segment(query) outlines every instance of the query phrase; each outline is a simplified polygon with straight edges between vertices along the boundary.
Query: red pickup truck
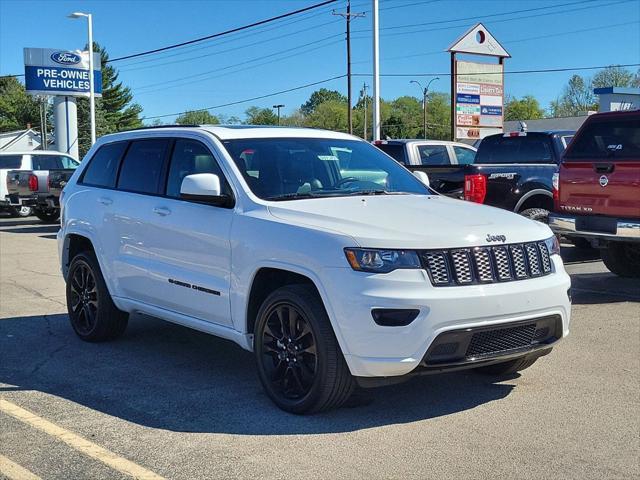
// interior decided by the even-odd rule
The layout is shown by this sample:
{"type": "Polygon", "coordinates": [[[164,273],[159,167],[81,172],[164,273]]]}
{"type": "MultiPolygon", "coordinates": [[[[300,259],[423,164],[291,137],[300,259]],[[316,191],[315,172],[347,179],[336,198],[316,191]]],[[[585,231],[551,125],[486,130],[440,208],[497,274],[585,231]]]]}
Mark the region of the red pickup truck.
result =
{"type": "Polygon", "coordinates": [[[559,172],[554,180],[555,211],[550,217],[550,227],[557,233],[574,239],[580,238],[601,249],[602,259],[609,270],[619,276],[640,278],[640,110],[596,114],[589,117],[578,132],[564,154],[559,172]]]}

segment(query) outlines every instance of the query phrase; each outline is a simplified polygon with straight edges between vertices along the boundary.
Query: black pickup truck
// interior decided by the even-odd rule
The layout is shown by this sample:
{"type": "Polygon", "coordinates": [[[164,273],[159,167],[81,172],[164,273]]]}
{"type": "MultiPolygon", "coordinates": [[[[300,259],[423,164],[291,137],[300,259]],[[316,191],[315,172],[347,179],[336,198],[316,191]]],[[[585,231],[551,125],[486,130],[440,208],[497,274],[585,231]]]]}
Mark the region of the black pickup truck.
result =
{"type": "Polygon", "coordinates": [[[448,145],[449,154],[455,161],[443,156],[421,155],[420,162],[412,156],[412,142],[392,140],[373,143],[412,171],[424,171],[429,177],[431,186],[440,193],[452,197],[489,205],[513,211],[536,220],[547,222],[549,213],[553,208],[553,179],[558,170],[561,156],[575,132],[571,131],[546,131],[542,132],[513,132],[488,136],[481,141],[474,159],[470,158],[465,162],[458,159],[467,152],[462,151],[463,145],[450,142],[438,142],[448,145]],[[454,148],[456,155],[452,155],[454,148]]]}

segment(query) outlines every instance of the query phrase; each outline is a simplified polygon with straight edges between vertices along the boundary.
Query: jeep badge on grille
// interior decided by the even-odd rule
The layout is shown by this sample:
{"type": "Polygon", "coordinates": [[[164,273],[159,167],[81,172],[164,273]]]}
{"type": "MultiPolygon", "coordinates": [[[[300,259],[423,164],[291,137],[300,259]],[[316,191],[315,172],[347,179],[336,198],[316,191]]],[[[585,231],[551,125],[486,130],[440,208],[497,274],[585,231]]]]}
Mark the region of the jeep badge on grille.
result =
{"type": "Polygon", "coordinates": [[[506,241],[506,236],[504,235],[495,235],[487,234],[486,241],[489,242],[500,242],[505,243],[506,241]]]}

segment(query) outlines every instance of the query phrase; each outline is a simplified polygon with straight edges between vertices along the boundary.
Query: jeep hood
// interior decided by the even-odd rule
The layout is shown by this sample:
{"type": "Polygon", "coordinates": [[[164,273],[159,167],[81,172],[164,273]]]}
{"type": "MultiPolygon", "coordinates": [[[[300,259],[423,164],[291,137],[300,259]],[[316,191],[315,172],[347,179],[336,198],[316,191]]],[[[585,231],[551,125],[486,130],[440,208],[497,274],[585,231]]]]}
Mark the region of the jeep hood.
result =
{"type": "Polygon", "coordinates": [[[488,236],[505,236],[507,244],[547,239],[553,234],[546,225],[504,210],[440,196],[412,195],[380,195],[373,196],[334,197],[292,200],[269,204],[268,209],[273,216],[288,223],[326,231],[331,231],[352,237],[360,247],[430,249],[493,245],[502,243],[502,239],[489,239],[488,236]]]}

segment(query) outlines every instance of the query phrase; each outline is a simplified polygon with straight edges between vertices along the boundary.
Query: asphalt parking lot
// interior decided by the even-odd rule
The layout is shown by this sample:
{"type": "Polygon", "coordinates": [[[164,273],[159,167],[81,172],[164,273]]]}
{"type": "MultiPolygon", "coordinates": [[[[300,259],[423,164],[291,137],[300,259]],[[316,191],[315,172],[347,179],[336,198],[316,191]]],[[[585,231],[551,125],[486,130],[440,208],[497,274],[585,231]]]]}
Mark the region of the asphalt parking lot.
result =
{"type": "Polygon", "coordinates": [[[63,280],[59,275],[54,226],[42,225],[36,218],[18,219],[0,218],[0,478],[158,478],[186,479],[205,478],[579,478],[639,478],[640,468],[640,282],[618,278],[607,271],[595,253],[563,247],[563,255],[573,279],[574,303],[570,338],[520,376],[499,382],[467,372],[419,378],[404,384],[371,391],[371,404],[303,418],[281,412],[266,398],[258,382],[251,355],[229,342],[148,317],[133,318],[123,339],[105,344],[86,344],[76,338],[67,322],[63,280]]]}

